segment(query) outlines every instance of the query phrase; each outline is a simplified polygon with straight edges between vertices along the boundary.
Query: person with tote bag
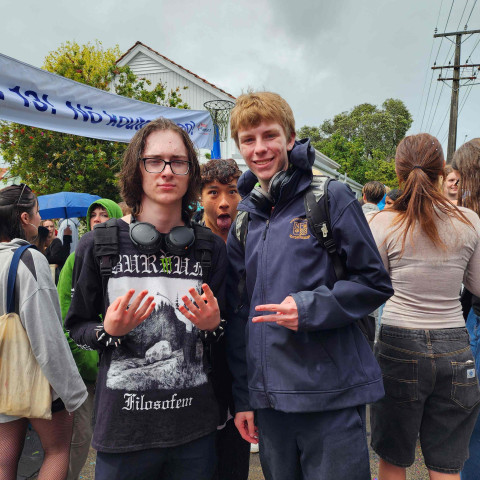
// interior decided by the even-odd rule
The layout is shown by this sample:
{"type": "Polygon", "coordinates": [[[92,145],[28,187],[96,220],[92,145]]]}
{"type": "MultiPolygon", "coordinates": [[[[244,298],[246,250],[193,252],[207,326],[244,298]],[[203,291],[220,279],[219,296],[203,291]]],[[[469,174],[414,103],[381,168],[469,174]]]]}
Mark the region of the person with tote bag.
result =
{"type": "Polygon", "coordinates": [[[37,237],[40,220],[37,198],[27,185],[10,185],[0,191],[0,377],[2,384],[0,399],[0,480],[14,480],[29,420],[38,434],[45,452],[44,462],[38,476],[39,480],[64,480],[67,471],[73,418],[71,413],[80,407],[87,397],[87,392],[79,374],[63,332],[58,297],[47,261],[43,255],[28,244],[37,237]],[[30,367],[22,360],[18,360],[18,355],[25,350],[30,354],[30,367]],[[30,381],[32,386],[23,394],[18,394],[22,381],[30,381]],[[12,288],[7,293],[8,282],[12,288]],[[14,283],[12,276],[17,273],[14,283]]]}

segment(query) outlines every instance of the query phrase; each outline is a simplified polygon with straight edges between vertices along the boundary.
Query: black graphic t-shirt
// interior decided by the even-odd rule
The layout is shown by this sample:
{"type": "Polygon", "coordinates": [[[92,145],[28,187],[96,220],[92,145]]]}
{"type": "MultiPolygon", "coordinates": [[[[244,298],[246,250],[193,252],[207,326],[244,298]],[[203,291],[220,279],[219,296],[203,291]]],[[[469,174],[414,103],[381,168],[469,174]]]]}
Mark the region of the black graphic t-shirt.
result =
{"type": "MultiPolygon", "coordinates": [[[[85,235],[77,246],[73,278],[74,292],[66,323],[72,337],[82,348],[99,348],[95,330],[99,313],[103,314],[109,304],[132,288],[138,293],[144,289],[154,296],[155,308],[149,317],[126,336],[120,347],[101,350],[95,402],[96,422],[92,446],[99,451],[113,453],[184,444],[214,431],[218,423],[219,412],[209,375],[208,355],[194,325],[180,313],[177,307],[192,286],[200,290],[202,282],[202,266],[195,258],[193,248],[186,257],[171,256],[162,252],[152,255],[143,254],[129,241],[128,224],[119,219],[119,259],[107,284],[107,297],[104,302],[101,279],[93,254],[93,232],[85,235]]],[[[226,253],[223,241],[215,236],[214,251],[212,255],[212,269],[209,284],[222,307],[224,302],[224,278],[226,271],[226,253]]]]}

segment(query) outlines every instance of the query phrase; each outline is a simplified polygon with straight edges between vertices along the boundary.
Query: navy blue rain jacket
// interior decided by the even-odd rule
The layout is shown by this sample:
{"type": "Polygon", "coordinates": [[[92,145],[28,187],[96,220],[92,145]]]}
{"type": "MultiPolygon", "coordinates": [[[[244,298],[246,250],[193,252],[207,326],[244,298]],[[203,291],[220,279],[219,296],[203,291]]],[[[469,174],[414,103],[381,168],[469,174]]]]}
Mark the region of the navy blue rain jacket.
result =
{"type": "Polygon", "coordinates": [[[228,323],[227,332],[227,354],[234,381],[233,389],[236,412],[268,407],[287,412],[313,412],[345,408],[376,401],[384,395],[381,371],[365,338],[356,324],[357,319],[375,310],[393,294],[390,278],[384,267],[361,207],[349,187],[337,181],[331,182],[328,189],[333,236],[347,271],[346,279],[337,282],[330,257],[309,229],[305,215],[304,192],[311,182],[315,153],[308,139],[295,143],[288,160],[297,169],[280,193],[279,199],[270,215],[257,210],[248,197],[257,180],[251,171],[244,172],[237,185],[243,198],[237,209],[249,212],[250,219],[245,249],[232,233],[236,225],[232,227],[227,243],[229,270],[227,278],[228,323]],[[255,306],[262,304],[279,304],[290,294],[298,306],[299,325],[298,333],[272,322],[251,323],[252,317],[275,312],[255,312],[255,306]],[[243,298],[239,298],[239,285],[246,270],[246,283],[243,298]]]}

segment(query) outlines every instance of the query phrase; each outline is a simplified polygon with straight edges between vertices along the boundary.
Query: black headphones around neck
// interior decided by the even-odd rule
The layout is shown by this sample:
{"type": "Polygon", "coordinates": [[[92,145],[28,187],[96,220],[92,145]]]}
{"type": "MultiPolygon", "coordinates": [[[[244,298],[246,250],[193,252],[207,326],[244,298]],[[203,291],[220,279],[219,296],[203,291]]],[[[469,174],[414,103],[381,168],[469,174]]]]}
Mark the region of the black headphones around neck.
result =
{"type": "Polygon", "coordinates": [[[264,191],[258,183],[250,193],[250,198],[255,207],[265,213],[270,214],[272,207],[274,207],[280,198],[280,194],[283,188],[289,181],[295,171],[295,168],[290,166],[287,170],[277,172],[271,179],[269,183],[267,192],[264,191]]]}
{"type": "Polygon", "coordinates": [[[195,237],[193,228],[186,226],[175,226],[168,234],[164,234],[158,231],[153,224],[146,222],[138,222],[133,214],[131,214],[131,221],[129,227],[129,235],[132,242],[142,253],[151,254],[157,253],[161,250],[171,255],[185,256],[195,241],[195,237]]]}

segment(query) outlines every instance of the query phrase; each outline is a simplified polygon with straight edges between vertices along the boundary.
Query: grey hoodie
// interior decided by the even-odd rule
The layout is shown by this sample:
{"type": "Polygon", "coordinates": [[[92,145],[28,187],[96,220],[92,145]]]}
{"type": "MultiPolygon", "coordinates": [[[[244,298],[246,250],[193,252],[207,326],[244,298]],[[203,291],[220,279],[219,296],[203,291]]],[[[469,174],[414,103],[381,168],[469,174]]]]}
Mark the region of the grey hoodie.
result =
{"type": "MultiPolygon", "coordinates": [[[[72,412],[80,407],[87,397],[87,391],[78,371],[63,331],[58,296],[46,258],[38,251],[34,249],[29,249],[23,253],[18,268],[15,289],[15,311],[19,314],[30,341],[33,352],[43,372],[52,387],[52,399],[60,397],[64,403],[68,411],[72,412]]],[[[0,243],[0,315],[6,314],[6,294],[8,273],[14,250],[22,245],[27,244],[25,240],[15,239],[7,243],[0,243]]],[[[12,421],[19,418],[0,414],[0,424],[12,421]]]]}
{"type": "Polygon", "coordinates": [[[362,206],[362,210],[365,215],[378,212],[380,211],[378,205],[371,203],[368,202],[363,205],[362,206]]]}

